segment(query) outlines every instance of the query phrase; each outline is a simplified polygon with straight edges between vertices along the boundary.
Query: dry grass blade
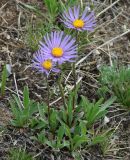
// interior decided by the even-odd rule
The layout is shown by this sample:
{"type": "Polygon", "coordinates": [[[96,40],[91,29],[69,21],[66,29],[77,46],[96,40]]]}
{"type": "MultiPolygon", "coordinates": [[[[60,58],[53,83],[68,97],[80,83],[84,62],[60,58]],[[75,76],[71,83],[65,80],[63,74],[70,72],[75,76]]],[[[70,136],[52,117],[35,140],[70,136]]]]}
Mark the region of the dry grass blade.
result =
{"type": "Polygon", "coordinates": [[[76,65],[77,66],[80,64],[89,57],[92,53],[98,49],[99,49],[104,46],[111,43],[112,42],[116,40],[129,33],[130,33],[130,30],[129,30],[125,32],[107,41],[101,45],[97,47],[90,52],[84,57],[77,62],[76,65]]]}
{"type": "Polygon", "coordinates": [[[105,13],[107,10],[111,8],[121,0],[118,0],[116,1],[109,6],[103,10],[98,14],[97,15],[96,17],[98,18],[101,14],[105,13]]]}

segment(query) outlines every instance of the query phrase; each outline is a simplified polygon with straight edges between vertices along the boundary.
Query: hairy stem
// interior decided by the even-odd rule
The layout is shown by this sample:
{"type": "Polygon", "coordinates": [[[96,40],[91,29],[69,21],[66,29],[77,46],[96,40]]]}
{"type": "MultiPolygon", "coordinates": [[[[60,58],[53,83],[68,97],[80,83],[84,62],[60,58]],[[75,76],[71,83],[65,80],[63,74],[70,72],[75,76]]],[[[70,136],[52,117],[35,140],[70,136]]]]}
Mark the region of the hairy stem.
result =
{"type": "Polygon", "coordinates": [[[74,92],[72,106],[73,106],[73,110],[75,109],[75,105],[76,101],[75,103],[76,99],[76,95],[75,97],[76,91],[76,75],[75,62],[73,62],[72,66],[72,70],[74,81],[74,92]]]}
{"type": "MultiPolygon", "coordinates": [[[[73,107],[73,112],[75,110],[76,100],[76,65],[74,61],[72,65],[72,70],[74,81],[74,92],[72,105],[73,107]]],[[[78,45],[78,32],[76,32],[76,41],[78,45]]]]}
{"type": "Polygon", "coordinates": [[[48,76],[46,76],[47,90],[47,99],[48,113],[48,121],[50,125],[50,91],[49,90],[50,86],[49,88],[48,76]]]}
{"type": "Polygon", "coordinates": [[[61,83],[61,78],[62,80],[61,76],[59,76],[58,80],[59,90],[60,88],[61,96],[63,101],[64,109],[68,109],[67,108],[65,97],[64,91],[61,83]]]}

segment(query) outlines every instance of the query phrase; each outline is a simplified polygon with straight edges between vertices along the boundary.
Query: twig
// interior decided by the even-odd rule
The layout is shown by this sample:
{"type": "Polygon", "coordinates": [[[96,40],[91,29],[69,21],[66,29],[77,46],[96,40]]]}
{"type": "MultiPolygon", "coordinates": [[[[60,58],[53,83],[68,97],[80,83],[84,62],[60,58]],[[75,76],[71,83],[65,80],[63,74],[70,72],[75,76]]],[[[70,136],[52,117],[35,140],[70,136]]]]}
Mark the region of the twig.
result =
{"type": "MultiPolygon", "coordinates": [[[[20,106],[24,108],[23,104],[20,98],[20,96],[18,90],[16,79],[15,73],[13,73],[13,77],[15,85],[16,92],[20,103],[22,105],[20,106]]],[[[9,60],[10,65],[12,66],[12,62],[11,58],[9,54],[9,52],[7,52],[9,60]]],[[[21,109],[21,108],[20,107],[20,109],[21,109]]]]}
{"type": "Polygon", "coordinates": [[[109,152],[113,151],[117,151],[121,150],[130,149],[130,147],[126,147],[124,148],[120,148],[108,150],[109,152]]]}
{"type": "MultiPolygon", "coordinates": [[[[23,108],[24,108],[23,104],[20,97],[18,90],[18,86],[17,85],[15,73],[13,73],[13,75],[15,86],[16,92],[20,103],[23,108]]],[[[20,109],[22,109],[21,107],[20,109]]]]}
{"type": "MultiPolygon", "coordinates": [[[[6,86],[6,90],[11,91],[9,92],[13,93],[17,95],[17,93],[11,89],[7,87],[6,86]]],[[[22,99],[24,97],[20,95],[19,95],[22,99]]]]}
{"type": "Polygon", "coordinates": [[[8,2],[6,3],[0,8],[0,12],[1,12],[3,8],[7,5],[8,2]]]}
{"type": "Polygon", "coordinates": [[[84,57],[77,62],[76,65],[77,66],[89,57],[92,53],[98,49],[99,49],[104,46],[110,43],[119,38],[120,38],[125,35],[129,33],[130,32],[130,28],[129,30],[111,39],[107,41],[101,45],[97,47],[91,51],[84,57]]]}
{"type": "Polygon", "coordinates": [[[108,44],[108,54],[109,58],[110,66],[113,66],[112,57],[110,52],[110,48],[108,44]]]}
{"type": "Polygon", "coordinates": [[[121,0],[118,0],[116,1],[106,8],[98,14],[97,14],[96,18],[97,18],[102,14],[112,7],[121,0]]]}
{"type": "MultiPolygon", "coordinates": [[[[125,35],[129,33],[130,32],[130,28],[129,30],[111,39],[107,41],[101,45],[97,47],[91,51],[84,57],[77,62],[76,65],[77,66],[83,62],[85,60],[92,54],[93,54],[93,52],[97,50],[98,49],[99,49],[104,46],[107,45],[117,39],[120,38],[125,35]]],[[[66,79],[65,83],[66,83],[70,76],[72,72],[73,71],[70,71],[66,79]]]]}
{"type": "MultiPolygon", "coordinates": [[[[119,17],[119,16],[123,16],[122,13],[124,11],[122,11],[118,13],[113,19],[105,21],[105,22],[95,28],[95,30],[99,29],[100,28],[105,27],[112,23],[112,21],[113,21],[119,17]]],[[[96,38],[97,38],[97,37],[96,36],[96,38]]]]}

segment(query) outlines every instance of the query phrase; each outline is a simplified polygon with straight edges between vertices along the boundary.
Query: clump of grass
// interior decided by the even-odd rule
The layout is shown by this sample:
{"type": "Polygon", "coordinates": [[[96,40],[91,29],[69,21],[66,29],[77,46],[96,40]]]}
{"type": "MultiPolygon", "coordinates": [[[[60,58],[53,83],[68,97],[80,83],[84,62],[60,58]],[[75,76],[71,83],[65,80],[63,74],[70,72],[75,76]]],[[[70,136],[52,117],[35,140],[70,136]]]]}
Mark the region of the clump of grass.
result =
{"type": "Polygon", "coordinates": [[[123,66],[118,68],[117,66],[107,67],[109,66],[105,66],[100,69],[101,76],[100,74],[100,80],[101,88],[99,89],[99,93],[103,95],[105,95],[107,93],[113,94],[117,97],[117,101],[123,105],[124,107],[125,108],[130,109],[130,69],[126,67],[123,66]]]}
{"type": "Polygon", "coordinates": [[[28,124],[29,121],[32,116],[37,110],[37,104],[35,103],[31,100],[30,101],[29,95],[29,91],[27,86],[24,87],[23,96],[23,102],[21,102],[17,96],[13,95],[14,99],[12,100],[10,100],[11,109],[13,114],[14,118],[11,122],[12,125],[16,127],[23,127],[28,124]]]}
{"type": "Polygon", "coordinates": [[[54,21],[56,17],[57,17],[59,13],[68,7],[74,5],[75,3],[75,5],[79,2],[77,0],[73,0],[64,2],[55,0],[43,0],[43,5],[44,3],[47,9],[47,12],[49,16],[49,18],[53,21],[54,21]]]}
{"type": "Polygon", "coordinates": [[[40,20],[39,20],[37,21],[36,21],[34,25],[30,23],[27,25],[27,33],[25,37],[25,41],[26,43],[29,47],[30,49],[31,47],[32,51],[36,51],[38,48],[39,42],[47,32],[50,32],[53,27],[52,24],[44,24],[44,22],[40,20]]]}
{"type": "Polygon", "coordinates": [[[8,160],[34,160],[34,158],[31,158],[33,157],[24,150],[20,149],[13,149],[11,150],[10,151],[8,156],[8,160]]]}

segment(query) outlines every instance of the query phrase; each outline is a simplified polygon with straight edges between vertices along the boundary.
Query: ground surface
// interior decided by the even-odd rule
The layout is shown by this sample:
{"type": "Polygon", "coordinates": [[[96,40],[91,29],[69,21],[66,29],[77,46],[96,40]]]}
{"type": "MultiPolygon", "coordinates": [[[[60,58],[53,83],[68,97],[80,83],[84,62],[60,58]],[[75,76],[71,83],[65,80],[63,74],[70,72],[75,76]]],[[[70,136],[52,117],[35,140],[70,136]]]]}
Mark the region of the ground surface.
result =
{"type": "MultiPolygon", "coordinates": [[[[48,148],[44,148],[38,144],[33,142],[29,139],[30,133],[28,130],[21,130],[15,129],[8,125],[11,118],[11,114],[9,110],[9,104],[8,100],[11,98],[12,94],[18,94],[22,97],[22,92],[24,85],[28,84],[31,94],[31,98],[40,101],[45,100],[46,90],[43,78],[39,75],[32,71],[30,64],[32,57],[33,53],[30,49],[25,43],[24,38],[23,38],[26,32],[26,27],[27,21],[34,17],[33,13],[21,8],[17,1],[9,0],[1,0],[0,3],[0,72],[2,69],[2,67],[5,62],[11,65],[11,70],[12,74],[8,77],[6,97],[0,101],[0,160],[3,160],[7,158],[8,151],[12,147],[16,148],[17,146],[21,146],[26,147],[27,151],[31,153],[35,156],[38,154],[41,159],[49,160],[53,159],[72,160],[68,153],[62,152],[57,152],[55,153],[48,148]]],[[[88,54],[90,54],[83,62],[78,65],[77,69],[77,73],[79,73],[82,78],[82,86],[80,92],[91,100],[97,98],[96,91],[98,87],[97,79],[98,77],[98,67],[103,64],[107,64],[111,65],[111,60],[116,60],[119,64],[130,65],[130,33],[127,32],[130,27],[130,4],[129,0],[119,0],[119,2],[112,6],[112,2],[107,0],[103,1],[98,0],[96,4],[97,5],[96,9],[97,17],[98,29],[95,34],[95,38],[94,42],[86,46],[86,52],[84,56],[79,57],[79,61],[88,54]],[[101,12],[108,7],[107,12],[101,12]]],[[[117,133],[112,142],[108,152],[104,158],[101,154],[99,150],[95,152],[95,147],[93,150],[83,151],[83,154],[86,160],[88,159],[93,160],[98,160],[102,159],[111,160],[121,159],[128,160],[130,159],[130,117],[119,110],[117,110],[110,115],[110,127],[116,127],[117,133]]],[[[27,4],[36,4],[43,10],[45,9],[40,0],[20,0],[27,4]]],[[[52,101],[53,102],[58,98],[54,94],[52,101]]],[[[67,82],[69,87],[71,83],[71,78],[67,82]]],[[[50,80],[50,85],[51,83],[53,86],[54,80],[50,80]]]]}

